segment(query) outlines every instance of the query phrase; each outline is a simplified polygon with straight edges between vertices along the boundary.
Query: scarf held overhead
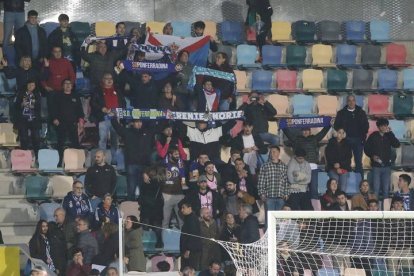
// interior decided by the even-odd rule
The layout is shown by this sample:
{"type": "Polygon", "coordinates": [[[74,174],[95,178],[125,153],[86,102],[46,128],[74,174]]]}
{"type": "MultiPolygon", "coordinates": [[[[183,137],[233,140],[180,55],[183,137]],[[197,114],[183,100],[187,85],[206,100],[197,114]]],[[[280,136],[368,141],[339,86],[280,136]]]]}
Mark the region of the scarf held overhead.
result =
{"type": "Polygon", "coordinates": [[[302,117],[286,118],[280,119],[279,123],[279,127],[280,129],[291,128],[307,128],[324,127],[329,126],[331,125],[332,117],[326,116],[317,116],[313,117],[302,117]]]}
{"type": "Polygon", "coordinates": [[[188,89],[192,90],[196,84],[196,75],[210,76],[211,77],[227,80],[236,84],[236,78],[234,74],[232,73],[225,72],[208,68],[196,66],[194,66],[191,77],[190,78],[188,84],[188,89]]]}

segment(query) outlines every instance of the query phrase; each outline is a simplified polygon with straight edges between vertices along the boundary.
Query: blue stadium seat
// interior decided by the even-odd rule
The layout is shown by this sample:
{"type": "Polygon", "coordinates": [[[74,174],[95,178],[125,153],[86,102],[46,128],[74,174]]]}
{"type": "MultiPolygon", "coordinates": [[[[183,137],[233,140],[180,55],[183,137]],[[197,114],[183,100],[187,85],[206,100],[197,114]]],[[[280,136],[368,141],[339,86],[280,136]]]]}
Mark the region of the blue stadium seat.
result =
{"type": "Polygon", "coordinates": [[[396,137],[400,142],[407,142],[409,141],[409,137],[407,137],[407,132],[405,122],[402,120],[397,120],[391,119],[393,120],[389,120],[389,126],[396,137]]]}
{"type": "Polygon", "coordinates": [[[10,103],[8,99],[6,98],[0,98],[0,122],[2,121],[6,122],[10,117],[10,103]]]}
{"type": "Polygon", "coordinates": [[[340,44],[336,46],[336,64],[344,67],[354,67],[356,66],[357,48],[355,45],[344,44],[340,44]]]}
{"type": "Polygon", "coordinates": [[[279,67],[283,66],[282,63],[282,46],[268,45],[264,45],[262,49],[262,65],[264,69],[270,69],[279,67]]]}
{"type": "Polygon", "coordinates": [[[292,102],[293,111],[293,115],[298,116],[308,116],[313,114],[313,96],[309,95],[308,95],[298,94],[300,95],[295,95],[291,98],[292,102]]]}
{"type": "Polygon", "coordinates": [[[352,86],[354,90],[368,91],[372,90],[373,74],[372,70],[358,69],[354,69],[353,72],[353,84],[352,86]]]}
{"type": "Polygon", "coordinates": [[[376,20],[372,20],[369,24],[370,33],[370,37],[371,41],[380,42],[389,42],[390,40],[390,23],[385,21],[376,20]]]}
{"type": "Polygon", "coordinates": [[[382,91],[394,91],[398,89],[397,84],[398,86],[398,72],[395,70],[385,69],[381,69],[379,70],[378,71],[378,89],[382,91]]]}
{"type": "Polygon", "coordinates": [[[174,229],[168,230],[164,229],[163,231],[162,229],[162,238],[164,243],[164,247],[163,249],[164,251],[173,252],[179,252],[179,246],[180,234],[178,229],[172,228],[174,229]],[[171,230],[175,230],[176,231],[171,231],[171,230]]]}
{"type": "Polygon", "coordinates": [[[59,28],[59,23],[55,22],[47,22],[40,25],[40,26],[45,29],[47,37],[49,36],[51,32],[53,32],[58,26],[59,28]]]}
{"type": "Polygon", "coordinates": [[[318,276],[340,276],[340,274],[338,270],[333,268],[322,268],[318,270],[317,275],[318,276]]]}
{"type": "Polygon", "coordinates": [[[57,203],[54,202],[48,203],[47,202],[45,203],[40,204],[39,209],[40,219],[43,219],[49,222],[54,221],[55,221],[54,216],[54,212],[57,208],[61,207],[61,205],[57,203]]]}
{"type": "Polygon", "coordinates": [[[362,42],[366,40],[365,35],[366,27],[366,23],[363,21],[353,20],[349,20],[351,21],[345,21],[345,32],[346,40],[353,42],[362,42]]]}
{"type": "Polygon", "coordinates": [[[43,176],[26,176],[24,179],[24,186],[26,189],[26,198],[29,200],[44,200],[50,197],[46,195],[46,191],[48,184],[48,178],[43,176]]]}
{"type": "Polygon", "coordinates": [[[237,65],[238,69],[242,69],[240,70],[251,68],[260,68],[261,64],[260,63],[256,63],[256,59],[258,55],[258,54],[256,46],[252,45],[243,44],[237,46],[237,65]]]}
{"type": "Polygon", "coordinates": [[[127,181],[125,176],[123,175],[117,175],[117,178],[115,190],[115,195],[117,200],[124,200],[128,197],[127,186],[127,181]]]}
{"type": "Polygon", "coordinates": [[[63,169],[57,167],[59,162],[59,154],[57,150],[51,149],[40,149],[38,153],[38,159],[39,169],[40,171],[54,173],[59,172],[63,172],[63,169]]]}
{"type": "Polygon", "coordinates": [[[229,21],[223,21],[220,26],[221,36],[221,40],[223,43],[237,45],[242,43],[244,39],[243,38],[243,29],[242,24],[241,22],[229,21]]]}
{"type": "Polygon", "coordinates": [[[15,78],[11,79],[7,79],[4,73],[2,71],[0,74],[0,95],[5,96],[14,96],[16,93],[16,80],[15,78]]]}
{"type": "Polygon", "coordinates": [[[346,192],[347,195],[353,195],[359,193],[359,185],[361,180],[361,176],[360,173],[350,172],[349,171],[347,185],[345,193],[346,192]]]}
{"type": "Polygon", "coordinates": [[[403,72],[403,89],[408,90],[414,90],[414,69],[410,68],[411,69],[405,69],[401,72],[403,72]]]}
{"type": "Polygon", "coordinates": [[[171,22],[173,29],[173,34],[174,36],[185,37],[191,37],[191,23],[187,22],[179,21],[173,21],[171,22]]]}
{"type": "Polygon", "coordinates": [[[325,193],[327,189],[326,188],[327,181],[329,180],[329,176],[328,176],[327,172],[323,172],[321,171],[319,172],[318,173],[318,194],[321,195],[325,193]]]}
{"type": "Polygon", "coordinates": [[[401,165],[404,167],[413,167],[414,165],[414,145],[410,144],[402,144],[401,147],[401,154],[402,152],[401,161],[401,165]]]}
{"type": "Polygon", "coordinates": [[[274,90],[272,87],[273,72],[269,71],[261,70],[256,70],[252,72],[252,85],[251,89],[254,91],[263,92],[268,92],[274,90]]]}
{"type": "Polygon", "coordinates": [[[384,65],[380,63],[381,57],[381,46],[377,45],[363,45],[361,48],[361,64],[368,67],[375,67],[382,66],[384,65]]]}
{"type": "Polygon", "coordinates": [[[155,251],[156,237],[156,236],[154,231],[143,231],[142,237],[142,241],[144,248],[144,252],[151,252],[155,251]]]}
{"type": "Polygon", "coordinates": [[[336,21],[324,20],[317,23],[318,32],[317,35],[319,40],[327,42],[337,42],[341,40],[341,27],[340,23],[336,21]]]}

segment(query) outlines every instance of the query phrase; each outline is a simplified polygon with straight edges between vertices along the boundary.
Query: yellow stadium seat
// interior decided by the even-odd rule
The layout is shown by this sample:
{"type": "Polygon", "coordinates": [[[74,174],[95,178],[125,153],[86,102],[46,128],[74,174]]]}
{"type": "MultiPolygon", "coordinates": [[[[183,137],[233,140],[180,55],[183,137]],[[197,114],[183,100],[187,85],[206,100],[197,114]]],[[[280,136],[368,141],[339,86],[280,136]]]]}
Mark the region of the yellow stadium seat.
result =
{"type": "Polygon", "coordinates": [[[66,196],[68,192],[72,191],[73,178],[70,176],[59,175],[55,175],[50,178],[48,188],[47,194],[51,194],[53,198],[56,198],[61,199],[66,196]]]}
{"type": "Polygon", "coordinates": [[[306,69],[304,70],[303,71],[302,77],[303,85],[303,89],[312,92],[326,92],[326,89],[322,89],[323,79],[324,81],[322,70],[310,69],[306,69]]]}
{"type": "Polygon", "coordinates": [[[87,170],[84,168],[86,159],[85,152],[84,150],[80,149],[67,148],[64,152],[63,162],[65,171],[70,172],[84,172],[87,170]]]}
{"type": "Polygon", "coordinates": [[[286,21],[274,21],[276,22],[272,22],[272,29],[271,27],[272,35],[272,41],[282,42],[291,43],[289,42],[294,42],[291,37],[291,23],[286,21]]]}
{"type": "Polygon", "coordinates": [[[17,140],[17,135],[13,130],[13,124],[11,123],[0,123],[0,144],[4,146],[9,146],[11,147],[16,146],[18,145],[17,140]]]}
{"type": "Polygon", "coordinates": [[[337,65],[332,63],[333,53],[332,46],[330,45],[317,44],[312,46],[312,65],[320,67],[334,67],[337,65]]]}
{"type": "Polygon", "coordinates": [[[273,105],[273,107],[277,110],[277,114],[276,117],[288,117],[292,116],[289,113],[289,101],[288,96],[284,95],[274,94],[270,94],[267,99],[269,103],[273,105]]]}
{"type": "Polygon", "coordinates": [[[338,103],[338,99],[336,96],[328,95],[321,95],[317,97],[317,104],[318,114],[321,115],[335,116],[337,112],[338,103]]]}
{"type": "Polygon", "coordinates": [[[238,92],[249,92],[250,90],[247,86],[248,79],[247,81],[247,75],[246,71],[234,70],[234,73],[236,77],[237,83],[236,88],[238,92]]]}
{"type": "Polygon", "coordinates": [[[16,246],[3,246],[1,247],[0,248],[0,257],[1,263],[3,263],[4,264],[0,266],[0,275],[16,276],[20,275],[20,248],[16,246]]]}
{"type": "Polygon", "coordinates": [[[204,21],[205,24],[204,35],[209,35],[215,39],[216,41],[217,39],[217,26],[216,22],[210,21],[204,21]]]}
{"type": "Polygon", "coordinates": [[[95,23],[95,30],[96,36],[100,37],[109,36],[113,36],[115,33],[115,23],[110,21],[99,21],[95,23]]]}
{"type": "Polygon", "coordinates": [[[149,21],[146,25],[149,29],[151,33],[158,34],[163,34],[163,29],[165,25],[165,22],[149,21]]]}

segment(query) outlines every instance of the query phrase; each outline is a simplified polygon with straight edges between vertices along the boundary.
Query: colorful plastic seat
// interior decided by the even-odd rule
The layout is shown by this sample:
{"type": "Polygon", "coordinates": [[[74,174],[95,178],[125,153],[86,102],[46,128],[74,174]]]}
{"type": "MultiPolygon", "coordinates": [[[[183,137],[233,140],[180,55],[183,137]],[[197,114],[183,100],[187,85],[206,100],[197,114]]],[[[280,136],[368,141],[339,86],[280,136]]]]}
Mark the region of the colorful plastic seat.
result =
{"type": "Polygon", "coordinates": [[[89,23],[88,22],[84,22],[74,21],[70,23],[70,26],[72,31],[75,35],[79,42],[82,43],[91,33],[91,28],[89,23]]]}
{"type": "Polygon", "coordinates": [[[236,84],[236,88],[238,92],[247,92],[250,90],[247,85],[247,75],[246,71],[235,70],[233,71],[236,77],[237,82],[236,84]]]}
{"type": "Polygon", "coordinates": [[[256,46],[252,45],[243,44],[237,46],[237,67],[240,69],[257,68],[261,67],[261,63],[256,63],[257,55],[258,57],[258,52],[256,46]]]}
{"type": "Polygon", "coordinates": [[[396,120],[392,119],[394,120],[389,120],[389,126],[396,137],[400,142],[408,142],[410,137],[409,137],[405,122],[401,120],[396,120]]]}
{"type": "Polygon", "coordinates": [[[385,21],[376,20],[372,20],[369,24],[370,36],[371,41],[380,42],[386,42],[390,41],[390,23],[385,21]]]}
{"type": "Polygon", "coordinates": [[[50,193],[53,198],[58,199],[63,199],[71,190],[72,192],[73,181],[73,177],[64,175],[55,175],[50,178],[50,185],[49,183],[50,189],[50,193]]]}
{"type": "Polygon", "coordinates": [[[49,196],[46,192],[48,184],[48,178],[43,176],[26,176],[23,181],[24,186],[26,191],[25,197],[29,200],[44,200],[49,198],[49,196]]]}
{"type": "Polygon", "coordinates": [[[97,21],[95,24],[95,33],[97,37],[113,36],[115,33],[115,23],[110,21],[97,21]]]}
{"type": "Polygon", "coordinates": [[[277,111],[277,116],[280,117],[288,117],[290,116],[289,111],[289,100],[287,96],[286,95],[272,94],[271,93],[267,99],[270,104],[272,104],[277,111]]]}
{"type": "Polygon", "coordinates": [[[396,117],[399,117],[412,116],[413,112],[413,96],[411,95],[394,95],[393,98],[393,112],[396,117]]]}
{"type": "Polygon", "coordinates": [[[84,166],[85,166],[86,157],[85,155],[85,151],[81,149],[73,149],[69,148],[64,151],[63,161],[64,165],[64,170],[68,172],[78,173],[81,172],[85,172],[86,170],[84,166]]]}
{"type": "Polygon", "coordinates": [[[389,116],[391,115],[389,109],[389,97],[385,95],[374,94],[370,94],[369,96],[368,94],[368,107],[369,115],[382,116],[389,116]]]}
{"type": "Polygon", "coordinates": [[[336,46],[336,64],[345,67],[351,67],[356,66],[357,51],[357,47],[354,45],[344,44],[340,44],[336,46]]]}
{"type": "Polygon", "coordinates": [[[299,95],[294,95],[291,99],[291,103],[293,110],[293,115],[300,116],[308,116],[313,114],[313,96],[309,95],[297,94],[299,95]]]}
{"type": "Polygon", "coordinates": [[[363,45],[361,49],[361,63],[362,65],[371,66],[381,66],[380,59],[381,61],[381,46],[377,45],[363,45]]]}
{"type": "Polygon", "coordinates": [[[337,97],[336,96],[328,95],[321,95],[317,97],[317,105],[318,115],[335,116],[337,112],[338,104],[339,102],[337,97]]]}
{"type": "Polygon", "coordinates": [[[290,92],[294,92],[298,90],[297,87],[297,71],[289,70],[283,70],[281,69],[276,71],[276,76],[277,90],[282,91],[290,92]]]}
{"type": "Polygon", "coordinates": [[[404,69],[402,70],[403,74],[403,89],[408,90],[414,90],[414,69],[410,68],[411,69],[404,69]]]}
{"type": "Polygon", "coordinates": [[[271,30],[272,34],[272,40],[276,42],[293,42],[291,35],[291,23],[287,21],[274,21],[276,22],[272,22],[272,26],[271,30]]]}
{"type": "Polygon", "coordinates": [[[322,89],[323,81],[324,80],[323,76],[323,72],[322,70],[310,69],[304,69],[303,72],[302,76],[303,88],[304,90],[317,91],[322,89]]]}
{"type": "Polygon", "coordinates": [[[32,168],[33,160],[32,152],[29,150],[25,150],[15,149],[11,151],[11,157],[12,171],[24,173],[26,172],[31,173],[36,171],[36,169],[32,168]]]}
{"type": "Polygon", "coordinates": [[[122,175],[117,175],[117,178],[115,190],[115,196],[117,200],[125,200],[128,196],[127,187],[127,183],[126,176],[122,175]]]}
{"type": "Polygon", "coordinates": [[[40,171],[53,173],[58,172],[63,172],[62,168],[58,168],[59,158],[59,154],[57,150],[51,149],[40,149],[38,153],[38,159],[39,169],[40,171]]]}
{"type": "Polygon", "coordinates": [[[262,92],[267,92],[273,90],[272,85],[273,76],[273,72],[269,71],[261,70],[254,70],[252,74],[252,90],[262,92]]]}
{"type": "Polygon", "coordinates": [[[362,42],[366,40],[365,34],[366,32],[366,22],[362,21],[355,20],[351,20],[349,21],[345,21],[345,36],[347,41],[356,42],[362,42]]]}
{"type": "Polygon", "coordinates": [[[384,91],[393,91],[397,90],[398,80],[398,72],[395,70],[385,69],[381,69],[377,71],[378,73],[378,89],[384,91]]]}
{"type": "Polygon", "coordinates": [[[312,46],[312,65],[319,67],[332,67],[336,66],[336,65],[332,63],[333,54],[332,45],[316,44],[312,46]]]}
{"type": "Polygon", "coordinates": [[[182,21],[173,21],[171,22],[173,29],[173,34],[174,36],[185,37],[191,37],[191,23],[182,21]]]}
{"type": "Polygon", "coordinates": [[[269,69],[276,68],[282,66],[282,48],[281,46],[269,45],[264,45],[262,48],[262,65],[264,69],[269,69]]]}
{"type": "Polygon", "coordinates": [[[297,21],[292,24],[292,29],[293,39],[295,39],[297,43],[302,43],[313,42],[315,39],[316,30],[316,26],[315,22],[310,21],[300,20],[301,21],[297,21]]]}
{"type": "Polygon", "coordinates": [[[318,28],[317,36],[319,40],[329,42],[336,42],[341,40],[341,24],[336,21],[324,20],[317,23],[317,30],[318,28]]]}
{"type": "Polygon", "coordinates": [[[347,90],[346,86],[348,81],[347,72],[343,70],[333,69],[328,69],[327,72],[327,87],[328,91],[336,91],[334,92],[341,91],[345,91],[347,90]]]}
{"type": "Polygon", "coordinates": [[[353,89],[356,90],[368,91],[372,90],[373,74],[372,70],[359,69],[355,69],[351,72],[353,72],[353,89]]]}
{"type": "Polygon", "coordinates": [[[287,66],[292,67],[304,67],[307,65],[305,64],[307,53],[306,54],[306,49],[304,46],[298,45],[288,45],[286,48],[286,60],[287,66]]]}
{"type": "Polygon", "coordinates": [[[406,46],[402,44],[391,43],[386,46],[386,62],[388,66],[397,67],[405,67],[410,65],[411,64],[407,64],[407,51],[406,46]]]}
{"type": "Polygon", "coordinates": [[[220,26],[221,34],[221,39],[222,43],[237,45],[242,43],[244,39],[243,38],[243,29],[242,24],[241,22],[229,21],[223,21],[220,26]]]}

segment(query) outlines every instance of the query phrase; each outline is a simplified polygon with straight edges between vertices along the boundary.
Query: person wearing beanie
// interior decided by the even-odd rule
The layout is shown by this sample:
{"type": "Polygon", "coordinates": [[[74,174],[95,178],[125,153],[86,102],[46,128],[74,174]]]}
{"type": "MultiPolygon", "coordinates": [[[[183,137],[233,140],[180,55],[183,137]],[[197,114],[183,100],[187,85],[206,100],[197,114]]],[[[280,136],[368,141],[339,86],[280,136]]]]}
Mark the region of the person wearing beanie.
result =
{"type": "Polygon", "coordinates": [[[311,168],[309,163],[305,159],[306,155],[306,151],[298,147],[295,151],[295,157],[291,159],[288,165],[287,173],[289,185],[289,198],[288,203],[292,210],[312,210],[308,188],[308,186],[311,180],[311,168]]]}
{"type": "Polygon", "coordinates": [[[391,152],[392,148],[397,148],[401,145],[388,125],[389,125],[389,121],[384,118],[379,118],[376,123],[378,130],[372,133],[369,137],[365,145],[364,150],[365,153],[371,160],[373,179],[374,192],[378,199],[382,189],[383,199],[389,198],[391,170],[392,159],[391,152]]]}

